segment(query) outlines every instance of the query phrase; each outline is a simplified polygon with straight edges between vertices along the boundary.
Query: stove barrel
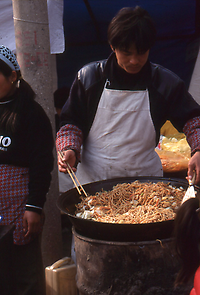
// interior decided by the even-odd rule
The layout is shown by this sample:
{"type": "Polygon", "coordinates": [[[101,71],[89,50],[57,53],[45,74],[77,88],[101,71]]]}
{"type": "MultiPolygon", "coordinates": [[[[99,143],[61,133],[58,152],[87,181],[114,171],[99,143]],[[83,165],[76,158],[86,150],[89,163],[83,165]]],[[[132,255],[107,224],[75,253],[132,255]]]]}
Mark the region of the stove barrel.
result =
{"type": "Polygon", "coordinates": [[[77,287],[80,295],[95,295],[93,294],[115,295],[184,295],[188,294],[193,285],[188,284],[181,287],[174,288],[174,283],[176,275],[180,267],[178,259],[176,255],[172,238],[160,240],[137,242],[121,242],[98,240],[87,237],[80,234],[73,228],[74,241],[75,245],[77,268],[77,287]]]}

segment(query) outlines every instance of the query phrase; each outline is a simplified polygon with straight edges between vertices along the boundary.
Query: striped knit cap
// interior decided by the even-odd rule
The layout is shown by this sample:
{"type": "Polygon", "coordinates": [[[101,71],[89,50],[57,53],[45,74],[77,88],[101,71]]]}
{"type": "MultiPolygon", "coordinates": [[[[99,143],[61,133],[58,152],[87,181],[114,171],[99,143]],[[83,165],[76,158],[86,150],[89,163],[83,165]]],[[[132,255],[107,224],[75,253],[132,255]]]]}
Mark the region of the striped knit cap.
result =
{"type": "Polygon", "coordinates": [[[15,71],[19,71],[20,69],[20,67],[17,61],[16,57],[12,51],[7,47],[3,45],[1,45],[0,48],[0,59],[6,63],[11,69],[15,71]]]}

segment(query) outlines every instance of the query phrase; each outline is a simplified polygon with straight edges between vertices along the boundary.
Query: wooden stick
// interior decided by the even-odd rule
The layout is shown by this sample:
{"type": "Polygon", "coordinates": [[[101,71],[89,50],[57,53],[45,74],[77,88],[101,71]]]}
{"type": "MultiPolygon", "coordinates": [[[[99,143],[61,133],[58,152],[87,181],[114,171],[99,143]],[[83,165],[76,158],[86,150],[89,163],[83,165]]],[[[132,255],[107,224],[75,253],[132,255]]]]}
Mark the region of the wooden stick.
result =
{"type": "Polygon", "coordinates": [[[67,170],[67,171],[71,178],[79,194],[81,195],[81,192],[76,183],[68,167],[67,170]]]}
{"type": "MultiPolygon", "coordinates": [[[[80,195],[81,195],[81,192],[78,186],[77,185],[77,184],[78,183],[85,195],[86,197],[87,195],[87,194],[82,186],[79,181],[77,177],[76,176],[76,175],[71,167],[67,161],[66,163],[68,167],[67,166],[67,171],[71,178],[76,188],[80,195]],[[75,182],[77,181],[77,183],[75,182]]],[[[63,153],[59,151],[58,152],[59,154],[62,160],[63,160],[63,153]]]]}
{"type": "Polygon", "coordinates": [[[71,171],[74,177],[78,183],[85,195],[87,198],[87,194],[82,186],[79,181],[76,175],[72,169],[68,162],[67,163],[68,167],[71,171]]]}

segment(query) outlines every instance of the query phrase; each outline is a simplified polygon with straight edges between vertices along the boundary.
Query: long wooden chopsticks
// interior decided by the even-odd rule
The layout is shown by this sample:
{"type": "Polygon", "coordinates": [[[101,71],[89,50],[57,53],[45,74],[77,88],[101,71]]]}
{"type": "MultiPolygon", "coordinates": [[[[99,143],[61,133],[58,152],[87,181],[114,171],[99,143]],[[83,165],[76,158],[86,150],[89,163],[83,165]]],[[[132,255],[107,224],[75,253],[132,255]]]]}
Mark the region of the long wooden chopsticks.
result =
{"type": "MultiPolygon", "coordinates": [[[[71,178],[77,190],[80,195],[82,194],[81,191],[81,189],[87,198],[87,194],[86,192],[80,183],[74,172],[68,162],[66,162],[67,166],[67,171],[71,178]],[[78,186],[79,184],[80,188],[78,186]]],[[[61,158],[62,160],[63,158],[63,153],[59,151],[58,150],[59,155],[61,158]]]]}

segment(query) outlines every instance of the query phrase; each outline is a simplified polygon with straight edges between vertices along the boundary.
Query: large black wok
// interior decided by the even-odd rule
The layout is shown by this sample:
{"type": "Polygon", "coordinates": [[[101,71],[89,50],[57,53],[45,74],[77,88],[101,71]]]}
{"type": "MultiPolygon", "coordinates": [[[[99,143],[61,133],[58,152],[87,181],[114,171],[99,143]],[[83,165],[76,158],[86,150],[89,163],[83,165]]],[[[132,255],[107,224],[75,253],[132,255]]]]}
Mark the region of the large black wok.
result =
{"type": "MultiPolygon", "coordinates": [[[[82,235],[90,238],[109,241],[133,242],[140,241],[148,241],[158,239],[163,239],[170,238],[172,234],[174,221],[172,220],[154,223],[140,224],[119,224],[98,222],[81,218],[74,215],[76,209],[75,205],[80,201],[80,196],[75,188],[73,188],[64,193],[59,196],[57,204],[59,209],[66,214],[67,214],[72,224],[77,232],[82,235]]],[[[185,180],[168,178],[154,177],[127,177],[125,178],[118,178],[100,181],[87,184],[83,185],[86,192],[93,195],[97,192],[103,190],[112,190],[113,186],[119,183],[125,183],[132,182],[138,180],[141,182],[156,182],[160,181],[171,184],[176,187],[180,187],[187,188],[189,183],[185,180]]],[[[200,190],[197,187],[196,190],[200,190]]]]}

